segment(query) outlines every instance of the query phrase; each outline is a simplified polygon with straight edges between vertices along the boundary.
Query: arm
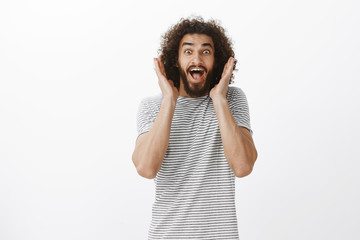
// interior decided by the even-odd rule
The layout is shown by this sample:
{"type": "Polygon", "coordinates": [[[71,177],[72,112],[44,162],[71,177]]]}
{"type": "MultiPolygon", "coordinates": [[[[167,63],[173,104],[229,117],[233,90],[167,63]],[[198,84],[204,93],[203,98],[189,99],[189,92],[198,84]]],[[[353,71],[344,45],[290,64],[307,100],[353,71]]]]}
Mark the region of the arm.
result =
{"type": "Polygon", "coordinates": [[[250,174],[257,157],[257,153],[252,137],[250,133],[246,128],[238,126],[235,121],[233,117],[229,108],[228,103],[226,99],[217,99],[213,101],[216,114],[218,119],[220,130],[223,146],[225,156],[228,161],[230,167],[234,173],[238,177],[242,177],[246,176],[250,174]]]}
{"type": "Polygon", "coordinates": [[[150,131],[139,136],[136,142],[135,148],[132,156],[132,160],[139,174],[143,177],[151,179],[155,177],[160,168],[168,146],[170,134],[172,118],[175,110],[176,102],[177,98],[179,95],[177,88],[175,88],[171,80],[166,79],[164,67],[160,57],[160,59],[154,59],[156,72],[159,80],[158,82],[162,92],[163,98],[159,112],[150,131]]]}
{"type": "Polygon", "coordinates": [[[246,128],[238,126],[231,113],[226,97],[228,86],[234,63],[234,59],[231,57],[225,66],[220,82],[210,91],[210,95],[213,101],[215,111],[218,119],[219,125],[223,146],[225,156],[236,177],[243,177],[249,175],[257,158],[257,153],[251,134],[246,128]]]}

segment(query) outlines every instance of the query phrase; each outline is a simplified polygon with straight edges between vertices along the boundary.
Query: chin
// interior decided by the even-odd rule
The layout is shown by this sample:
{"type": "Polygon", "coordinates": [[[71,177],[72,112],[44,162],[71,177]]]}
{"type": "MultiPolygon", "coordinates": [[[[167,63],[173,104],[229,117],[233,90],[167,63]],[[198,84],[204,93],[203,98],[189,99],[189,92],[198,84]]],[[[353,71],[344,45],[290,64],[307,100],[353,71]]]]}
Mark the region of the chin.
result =
{"type": "Polygon", "coordinates": [[[212,72],[209,72],[201,81],[197,81],[190,76],[192,75],[188,76],[185,72],[186,71],[180,71],[180,80],[183,84],[185,92],[190,96],[193,97],[198,97],[206,95],[209,94],[212,77],[212,72]]]}
{"type": "Polygon", "coordinates": [[[210,84],[207,83],[207,82],[200,84],[193,84],[184,81],[184,88],[187,94],[192,97],[198,97],[203,96],[207,94],[208,94],[210,88],[210,84]]]}

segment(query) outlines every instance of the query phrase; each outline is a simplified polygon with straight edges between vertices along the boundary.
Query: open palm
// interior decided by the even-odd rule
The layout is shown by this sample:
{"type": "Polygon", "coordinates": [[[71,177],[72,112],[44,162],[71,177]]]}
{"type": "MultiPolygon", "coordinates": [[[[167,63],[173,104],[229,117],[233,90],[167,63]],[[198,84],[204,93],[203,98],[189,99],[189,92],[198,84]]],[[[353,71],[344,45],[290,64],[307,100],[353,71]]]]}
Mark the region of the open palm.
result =
{"type": "Polygon", "coordinates": [[[226,92],[227,94],[228,87],[233,70],[235,59],[232,57],[230,57],[226,64],[225,64],[221,78],[218,84],[217,84],[211,89],[210,93],[210,97],[213,99],[220,97],[226,97],[226,92]]]}
{"type": "Polygon", "coordinates": [[[162,92],[164,98],[169,98],[176,101],[179,95],[179,90],[175,87],[173,82],[172,80],[168,80],[166,76],[164,65],[162,61],[161,56],[158,57],[160,58],[154,58],[155,69],[158,79],[158,83],[162,92]]]}

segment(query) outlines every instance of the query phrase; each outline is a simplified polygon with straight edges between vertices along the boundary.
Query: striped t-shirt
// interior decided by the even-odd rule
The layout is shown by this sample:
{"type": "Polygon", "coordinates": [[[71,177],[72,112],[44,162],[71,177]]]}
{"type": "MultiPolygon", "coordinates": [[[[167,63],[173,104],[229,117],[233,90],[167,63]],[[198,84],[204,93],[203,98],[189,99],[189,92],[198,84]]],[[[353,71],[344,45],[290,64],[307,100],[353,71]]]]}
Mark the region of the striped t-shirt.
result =
{"type": "MultiPolygon", "coordinates": [[[[228,240],[239,239],[235,203],[235,176],[224,155],[221,137],[218,122],[211,98],[207,95],[195,98],[178,97],[172,122],[169,143],[161,168],[154,180],[156,188],[155,199],[152,209],[152,219],[147,239],[196,239],[217,240],[224,239],[228,240]]],[[[252,133],[246,96],[240,88],[230,86],[227,93],[227,98],[230,109],[237,125],[245,127],[252,133]]],[[[139,135],[150,130],[158,114],[163,96],[159,95],[154,97],[145,98],[141,102],[138,113],[137,123],[139,135]]]]}

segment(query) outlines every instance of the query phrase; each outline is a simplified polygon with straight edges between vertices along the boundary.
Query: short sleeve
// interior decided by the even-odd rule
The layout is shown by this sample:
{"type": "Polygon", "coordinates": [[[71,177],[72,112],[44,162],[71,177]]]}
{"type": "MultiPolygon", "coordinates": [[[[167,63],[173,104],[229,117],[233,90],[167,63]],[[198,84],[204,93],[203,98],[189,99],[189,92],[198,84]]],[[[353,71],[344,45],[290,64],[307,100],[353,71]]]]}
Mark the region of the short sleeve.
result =
{"type": "Polygon", "coordinates": [[[137,128],[138,136],[139,136],[144,133],[150,131],[151,128],[156,118],[156,116],[153,109],[149,103],[150,103],[150,100],[148,99],[143,99],[140,103],[137,114],[137,128]]]}
{"type": "Polygon", "coordinates": [[[253,134],[253,130],[252,132],[250,121],[250,117],[248,103],[245,93],[240,88],[234,87],[229,87],[228,97],[229,105],[230,109],[235,120],[238,126],[241,126],[247,128],[250,132],[252,136],[253,134]]]}

